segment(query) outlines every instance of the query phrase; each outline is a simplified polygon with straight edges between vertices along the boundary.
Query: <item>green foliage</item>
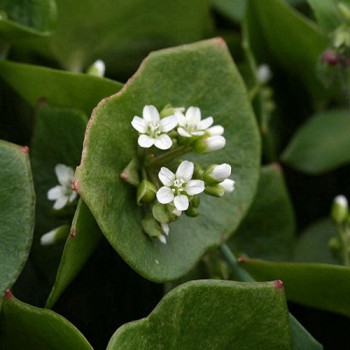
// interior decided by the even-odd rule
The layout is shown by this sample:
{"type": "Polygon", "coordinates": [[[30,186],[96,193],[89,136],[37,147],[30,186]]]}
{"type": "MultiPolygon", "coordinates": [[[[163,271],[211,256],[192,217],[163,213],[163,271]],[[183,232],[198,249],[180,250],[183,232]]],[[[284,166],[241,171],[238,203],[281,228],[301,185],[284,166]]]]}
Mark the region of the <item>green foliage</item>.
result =
{"type": "Polygon", "coordinates": [[[0,194],[1,198],[0,207],[0,270],[0,299],[4,293],[6,289],[10,288],[16,280],[20,273],[27,259],[31,247],[34,222],[34,215],[35,197],[31,172],[28,154],[28,149],[20,147],[2,140],[0,140],[0,194]]]}
{"type": "Polygon", "coordinates": [[[35,307],[21,302],[9,294],[3,300],[0,324],[1,335],[0,340],[0,345],[1,349],[31,350],[57,350],[61,349],[72,350],[92,350],[92,348],[84,337],[71,323],[61,316],[52,311],[35,307]]]}
{"type": "Polygon", "coordinates": [[[350,317],[349,309],[350,299],[349,293],[350,269],[347,267],[322,264],[304,263],[293,263],[267,262],[253,259],[249,259],[244,262],[244,266],[256,279],[260,281],[276,279],[280,279],[284,282],[287,299],[294,302],[313,307],[341,314],[350,317]]]}
{"type": "Polygon", "coordinates": [[[106,350],[149,349],[179,349],[188,350],[201,348],[206,349],[272,349],[293,349],[288,316],[283,289],[279,289],[275,282],[259,283],[243,283],[223,281],[208,281],[204,280],[186,283],[167,294],[153,312],[145,319],[127,324],[120,328],[113,336],[106,350]],[[269,318],[264,316],[269,312],[269,318]]]}
{"type": "MultiPolygon", "coordinates": [[[[82,161],[77,171],[78,191],[91,210],[104,234],[121,256],[137,271],[151,280],[164,281],[175,279],[188,272],[209,247],[216,246],[231,233],[241,220],[255,192],[258,173],[259,141],[255,122],[240,78],[225,46],[221,38],[152,54],[143,64],[132,80],[125,87],[121,93],[105,100],[95,110],[91,120],[85,142],[82,161]],[[166,246],[159,242],[152,241],[142,232],[140,211],[135,205],[136,192],[133,187],[121,180],[119,175],[136,153],[136,133],[131,127],[131,121],[134,115],[139,115],[144,105],[151,104],[161,108],[170,103],[174,106],[200,106],[205,115],[213,114],[216,122],[226,128],[227,144],[224,151],[215,152],[200,157],[204,167],[214,163],[228,162],[235,167],[234,179],[240,184],[240,190],[234,195],[221,198],[201,198],[201,214],[196,218],[183,217],[179,221],[172,223],[172,232],[166,246]],[[102,196],[105,202],[99,201],[102,196]]],[[[190,159],[196,159],[195,155],[190,155],[190,159]]]]}
{"type": "Polygon", "coordinates": [[[306,173],[315,175],[330,171],[345,164],[350,162],[350,154],[349,150],[350,146],[350,116],[348,110],[330,110],[330,111],[318,113],[303,125],[296,133],[287,147],[282,157],[287,164],[298,170],[306,173]]]}

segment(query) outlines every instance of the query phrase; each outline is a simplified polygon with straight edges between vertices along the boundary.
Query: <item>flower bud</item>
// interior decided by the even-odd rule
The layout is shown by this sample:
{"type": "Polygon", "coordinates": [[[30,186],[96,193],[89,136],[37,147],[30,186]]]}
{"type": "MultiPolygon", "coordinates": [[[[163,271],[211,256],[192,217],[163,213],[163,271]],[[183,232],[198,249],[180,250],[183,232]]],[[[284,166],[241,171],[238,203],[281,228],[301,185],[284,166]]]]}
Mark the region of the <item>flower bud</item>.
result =
{"type": "Polygon", "coordinates": [[[104,77],[105,73],[105,63],[101,60],[96,60],[87,70],[87,74],[100,77],[104,77]]]}
{"type": "Polygon", "coordinates": [[[216,197],[222,197],[224,195],[225,191],[223,187],[218,184],[216,185],[205,186],[205,190],[204,192],[209,195],[216,197]]]}
{"type": "Polygon", "coordinates": [[[222,136],[216,135],[218,136],[211,136],[206,138],[202,138],[195,142],[194,147],[195,151],[198,153],[206,153],[222,149],[225,145],[226,143],[226,139],[222,136]]]}
{"type": "Polygon", "coordinates": [[[160,223],[154,218],[152,214],[148,214],[141,222],[143,230],[144,230],[147,235],[153,238],[158,238],[161,234],[162,236],[162,232],[160,223]]]}
{"type": "Polygon", "coordinates": [[[185,110],[185,108],[183,107],[174,107],[170,104],[167,104],[160,112],[160,118],[162,118],[173,115],[177,112],[184,112],[185,110]]]}
{"type": "Polygon", "coordinates": [[[199,215],[199,211],[198,208],[194,207],[192,207],[190,206],[185,212],[186,215],[190,217],[195,217],[199,215]]]}
{"type": "Polygon", "coordinates": [[[266,64],[262,64],[258,66],[256,76],[257,74],[257,79],[260,84],[266,84],[272,77],[272,73],[270,67],[266,64]]]}
{"type": "Polygon", "coordinates": [[[347,220],[347,219],[349,212],[348,206],[348,202],[346,197],[342,195],[339,195],[334,199],[333,204],[331,210],[331,216],[334,221],[339,224],[342,223],[347,220]]]}
{"type": "Polygon", "coordinates": [[[339,252],[341,248],[341,244],[338,238],[337,237],[333,237],[329,239],[328,245],[332,252],[336,254],[337,253],[339,252]]]}
{"type": "Polygon", "coordinates": [[[225,193],[229,193],[233,192],[235,188],[234,187],[235,183],[236,182],[230,179],[225,179],[223,182],[219,183],[219,186],[223,188],[225,193]]]}
{"type": "Polygon", "coordinates": [[[223,127],[220,125],[216,125],[207,129],[207,133],[211,136],[219,136],[223,135],[224,131],[224,127],[223,127]]]}
{"type": "Polygon", "coordinates": [[[204,181],[209,184],[216,184],[222,182],[226,179],[231,175],[231,167],[229,164],[223,163],[225,164],[217,165],[212,165],[204,171],[203,177],[204,181]]]}
{"type": "Polygon", "coordinates": [[[158,202],[153,206],[152,211],[152,213],[155,219],[161,223],[162,224],[167,224],[172,221],[175,221],[177,217],[172,211],[172,209],[169,205],[165,205],[158,202]]]}
{"type": "Polygon", "coordinates": [[[65,241],[66,240],[69,233],[69,226],[65,225],[58,227],[44,234],[40,239],[40,244],[44,246],[48,246],[60,243],[65,241]]]}
{"type": "Polygon", "coordinates": [[[156,196],[156,188],[153,183],[149,181],[144,179],[140,184],[138,187],[137,192],[137,204],[139,205],[142,203],[150,203],[154,201],[156,196]]]}

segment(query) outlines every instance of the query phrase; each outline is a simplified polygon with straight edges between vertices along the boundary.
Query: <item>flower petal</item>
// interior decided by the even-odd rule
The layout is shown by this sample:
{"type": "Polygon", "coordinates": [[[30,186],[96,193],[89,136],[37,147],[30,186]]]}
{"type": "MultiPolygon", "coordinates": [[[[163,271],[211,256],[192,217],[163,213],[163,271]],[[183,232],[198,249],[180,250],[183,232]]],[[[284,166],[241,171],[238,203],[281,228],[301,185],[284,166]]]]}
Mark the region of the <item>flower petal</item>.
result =
{"type": "Polygon", "coordinates": [[[187,182],[191,179],[194,171],[194,165],[192,162],[185,160],[179,166],[176,172],[176,176],[177,178],[181,178],[187,182]]]}
{"type": "Polygon", "coordinates": [[[162,231],[166,234],[164,235],[169,235],[170,229],[168,224],[163,224],[162,222],[161,227],[162,231]]]}
{"type": "Polygon", "coordinates": [[[156,147],[162,150],[166,150],[172,147],[172,141],[170,137],[166,134],[162,134],[155,139],[154,144],[156,147]]]}
{"type": "Polygon", "coordinates": [[[178,132],[180,136],[185,137],[191,137],[191,134],[187,132],[184,128],[180,127],[177,129],[177,133],[178,132]]]}
{"type": "Polygon", "coordinates": [[[143,119],[148,122],[156,122],[160,120],[159,113],[155,106],[151,105],[145,105],[143,109],[143,119]]]}
{"type": "Polygon", "coordinates": [[[164,118],[160,120],[160,128],[162,132],[168,132],[175,128],[177,126],[178,122],[177,118],[173,115],[164,118]]]}
{"type": "Polygon", "coordinates": [[[201,136],[205,134],[205,132],[203,131],[193,131],[190,133],[194,136],[201,136]]]}
{"type": "Polygon", "coordinates": [[[184,127],[186,124],[186,118],[183,114],[183,113],[176,111],[175,113],[176,119],[177,117],[178,123],[179,125],[184,127]]]}
{"type": "Polygon", "coordinates": [[[77,197],[77,193],[73,191],[72,192],[72,193],[69,197],[68,201],[71,202],[73,202],[77,197]]]}
{"type": "Polygon", "coordinates": [[[224,189],[224,191],[229,193],[233,192],[235,188],[234,189],[235,182],[233,180],[229,179],[226,179],[222,182],[218,184],[224,189]]]}
{"type": "Polygon", "coordinates": [[[209,128],[213,123],[214,121],[212,117],[207,117],[209,118],[205,118],[205,119],[200,121],[198,127],[199,130],[205,130],[209,128]]]}
{"type": "Polygon", "coordinates": [[[207,130],[211,136],[218,136],[223,135],[224,131],[224,129],[221,125],[217,125],[212,127],[211,127],[207,130]]]}
{"type": "Polygon", "coordinates": [[[58,198],[54,204],[53,207],[56,211],[57,210],[61,209],[67,204],[68,200],[68,197],[64,196],[63,196],[59,198],[58,198]]]}
{"type": "Polygon", "coordinates": [[[174,197],[174,194],[170,187],[163,186],[157,191],[156,196],[159,203],[163,204],[167,204],[173,201],[174,197]]]}
{"type": "Polygon", "coordinates": [[[179,195],[174,198],[174,204],[177,210],[184,211],[188,209],[189,205],[189,201],[187,196],[183,195],[179,195]]]}
{"type": "Polygon", "coordinates": [[[231,166],[228,164],[224,163],[220,165],[215,166],[210,175],[212,178],[218,182],[221,182],[228,178],[231,174],[231,166]]]}
{"type": "Polygon", "coordinates": [[[61,186],[56,186],[52,188],[47,192],[47,196],[48,200],[56,200],[64,195],[63,187],[61,186]]]}
{"type": "Polygon", "coordinates": [[[147,131],[147,124],[146,120],[137,116],[135,116],[132,121],[131,123],[134,128],[139,132],[142,133],[146,133],[147,131]]]}
{"type": "Polygon", "coordinates": [[[201,112],[199,108],[197,107],[189,107],[187,111],[186,112],[186,118],[187,122],[191,125],[196,125],[200,122],[201,118],[201,112]]]}
{"type": "Polygon", "coordinates": [[[166,244],[166,237],[164,235],[160,235],[159,234],[158,239],[161,243],[166,244]]]}
{"type": "Polygon", "coordinates": [[[167,168],[166,167],[162,167],[159,172],[158,175],[159,178],[163,185],[170,187],[172,185],[173,185],[175,178],[175,174],[167,168]]]}
{"type": "Polygon", "coordinates": [[[55,172],[59,183],[63,186],[71,187],[70,186],[74,176],[74,172],[73,169],[63,164],[57,164],[55,167],[55,172]]]}
{"type": "Polygon", "coordinates": [[[154,139],[147,135],[143,134],[139,136],[138,141],[139,146],[145,148],[150,148],[155,143],[155,139],[154,139]]]}
{"type": "Polygon", "coordinates": [[[200,180],[191,180],[186,184],[185,191],[190,195],[195,195],[200,193],[204,191],[205,188],[204,181],[200,180]]]}

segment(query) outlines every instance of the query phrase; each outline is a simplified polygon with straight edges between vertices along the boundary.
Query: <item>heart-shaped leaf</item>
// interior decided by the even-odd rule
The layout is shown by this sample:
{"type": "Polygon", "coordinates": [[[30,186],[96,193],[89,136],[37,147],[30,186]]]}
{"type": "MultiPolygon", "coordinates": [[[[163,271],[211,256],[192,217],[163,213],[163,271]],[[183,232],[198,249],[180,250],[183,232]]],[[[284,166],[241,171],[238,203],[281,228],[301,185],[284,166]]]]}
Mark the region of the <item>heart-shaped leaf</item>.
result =
{"type": "Polygon", "coordinates": [[[33,107],[37,106],[39,99],[43,99],[48,103],[57,106],[83,110],[89,116],[92,110],[102,98],[113,94],[121,90],[122,84],[111,80],[85,74],[74,73],[37,66],[12,62],[8,61],[4,61],[0,63],[0,76],[20,95],[33,107]]]}
{"type": "Polygon", "coordinates": [[[99,242],[101,235],[100,231],[92,215],[86,205],[80,200],[72,223],[71,232],[67,239],[60,264],[58,270],[55,283],[53,287],[46,303],[46,307],[51,308],[56,302],[62,293],[80,271],[96,247],[99,242]]]}
{"type": "Polygon", "coordinates": [[[61,316],[50,310],[43,309],[32,306],[19,301],[8,292],[6,297],[3,299],[1,316],[0,321],[0,349],[35,350],[92,350],[91,346],[84,337],[71,323],[61,316]]]}
{"type": "Polygon", "coordinates": [[[338,110],[336,111],[330,111],[319,113],[314,116],[299,129],[284,152],[282,156],[283,161],[297,170],[310,174],[321,174],[336,168],[350,162],[350,114],[348,110],[338,110]]]}
{"type": "Polygon", "coordinates": [[[118,329],[109,342],[107,350],[114,350],[141,349],[145,350],[172,349],[192,350],[199,349],[267,349],[272,350],[293,349],[290,331],[288,312],[283,291],[276,282],[258,283],[245,283],[226,281],[201,280],[184,284],[167,294],[155,309],[147,318],[127,324],[118,329]]]}
{"type": "Polygon", "coordinates": [[[89,207],[103,232],[112,245],[131,267],[148,279],[156,281],[165,281],[175,279],[186,273],[209,247],[216,246],[233,232],[243,217],[253,197],[258,179],[260,146],[257,128],[242,81],[232,61],[229,53],[221,38],[153,53],[144,62],[136,74],[119,94],[105,100],[95,110],[87,131],[81,164],[77,170],[77,189],[89,207]],[[230,163],[233,167],[233,176],[237,185],[237,191],[220,199],[207,196],[201,199],[201,214],[195,218],[182,217],[178,221],[171,224],[171,231],[167,245],[152,240],[144,234],[141,226],[142,212],[136,204],[136,192],[133,187],[120,179],[120,174],[137,152],[137,134],[131,125],[132,118],[140,113],[145,105],[152,104],[160,108],[170,103],[175,106],[199,106],[204,115],[213,115],[216,123],[225,126],[226,147],[222,150],[199,156],[189,154],[188,159],[199,160],[204,167],[211,164],[230,163]]]}
{"type": "Polygon", "coordinates": [[[9,41],[15,41],[21,38],[25,38],[35,36],[44,36],[49,35],[56,25],[57,16],[57,12],[55,0],[18,0],[14,1],[10,0],[2,0],[0,3],[0,29],[1,37],[9,41]]]}
{"type": "Polygon", "coordinates": [[[27,148],[23,148],[5,141],[0,140],[0,218],[0,292],[0,298],[2,297],[6,289],[11,287],[16,280],[26,261],[31,247],[34,222],[35,195],[27,148]]]}
{"type": "Polygon", "coordinates": [[[252,257],[273,260],[288,260],[291,256],[294,244],[295,224],[295,218],[289,195],[286,187],[281,169],[277,164],[262,167],[261,175],[255,199],[246,217],[237,231],[229,243],[231,247],[252,257]]]}
{"type": "Polygon", "coordinates": [[[321,264],[303,263],[277,263],[251,259],[247,259],[243,264],[244,268],[248,270],[257,280],[261,281],[275,279],[280,279],[284,282],[287,299],[294,302],[328,311],[335,312],[350,317],[350,267],[321,264]]]}

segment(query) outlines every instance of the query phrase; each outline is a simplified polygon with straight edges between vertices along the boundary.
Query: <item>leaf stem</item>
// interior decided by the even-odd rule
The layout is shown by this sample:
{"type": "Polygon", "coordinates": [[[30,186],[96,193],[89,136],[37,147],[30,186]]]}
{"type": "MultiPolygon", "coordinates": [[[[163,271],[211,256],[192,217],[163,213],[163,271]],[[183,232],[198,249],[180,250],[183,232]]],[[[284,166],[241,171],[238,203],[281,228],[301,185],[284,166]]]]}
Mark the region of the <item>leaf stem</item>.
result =
{"type": "Polygon", "coordinates": [[[346,266],[350,266],[350,262],[349,255],[347,237],[348,239],[348,234],[346,228],[341,224],[337,224],[337,228],[341,245],[341,251],[343,263],[346,266]]]}
{"type": "Polygon", "coordinates": [[[146,166],[149,167],[156,167],[171,161],[180,156],[190,151],[191,147],[188,145],[183,145],[181,146],[176,148],[164,154],[154,158],[147,161],[146,162],[146,166]]]}

